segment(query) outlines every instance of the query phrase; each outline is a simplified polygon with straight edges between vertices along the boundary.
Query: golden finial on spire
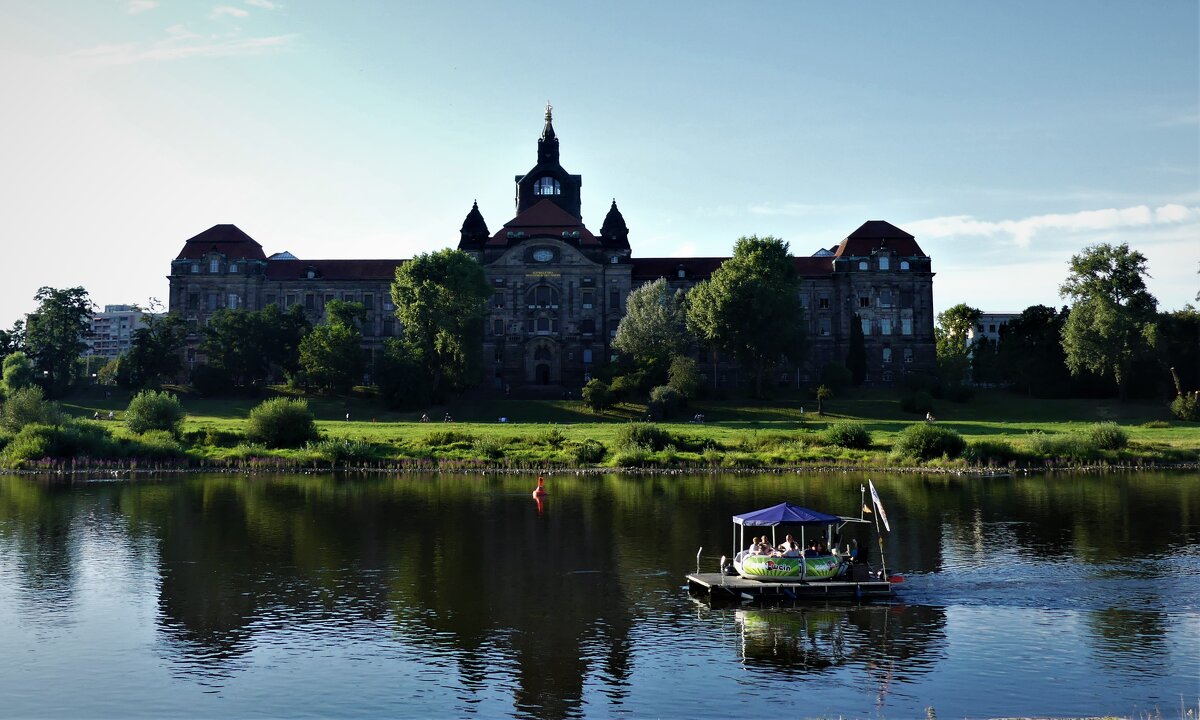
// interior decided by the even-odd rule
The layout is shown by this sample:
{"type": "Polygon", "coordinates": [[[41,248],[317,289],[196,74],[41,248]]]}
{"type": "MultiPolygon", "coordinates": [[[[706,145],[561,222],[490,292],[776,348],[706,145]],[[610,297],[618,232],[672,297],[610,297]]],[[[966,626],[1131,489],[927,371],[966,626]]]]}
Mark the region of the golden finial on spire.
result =
{"type": "Polygon", "coordinates": [[[546,104],[545,119],[549,123],[552,119],[552,111],[553,107],[548,100],[546,104]]]}

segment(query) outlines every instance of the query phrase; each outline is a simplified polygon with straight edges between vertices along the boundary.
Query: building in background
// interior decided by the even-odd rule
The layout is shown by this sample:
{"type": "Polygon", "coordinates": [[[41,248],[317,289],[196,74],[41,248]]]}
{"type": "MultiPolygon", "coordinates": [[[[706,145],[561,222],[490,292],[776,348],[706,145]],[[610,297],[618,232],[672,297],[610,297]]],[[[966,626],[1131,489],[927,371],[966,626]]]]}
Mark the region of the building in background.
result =
{"type": "MultiPolygon", "coordinates": [[[[597,233],[588,228],[581,217],[581,176],[567,172],[560,163],[560,146],[548,106],[533,168],[516,177],[515,215],[492,233],[476,203],[470,208],[460,229],[457,247],[481,262],[492,290],[483,348],[487,387],[560,386],[569,390],[581,388],[597,365],[614,358],[612,344],[631,288],[664,277],[674,287],[688,288],[707,278],[726,258],[638,258],[632,252],[628,227],[614,199],[597,233]]],[[[932,373],[936,367],[931,261],[911,235],[885,221],[867,221],[839,243],[795,259],[806,315],[796,321],[806,324],[811,347],[807,360],[797,365],[779,365],[776,382],[794,387],[816,379],[827,362],[845,363],[854,322],[863,328],[869,384],[889,384],[906,372],[932,373]]],[[[171,265],[169,308],[186,318],[190,327],[188,365],[204,361],[196,352],[202,327],[211,313],[223,308],[258,310],[273,302],[284,309],[300,304],[313,322],[323,321],[325,303],[334,298],[362,303],[368,310],[363,342],[373,356],[387,338],[401,334],[391,301],[390,284],[402,260],[303,260],[285,252],[267,256],[261,245],[232,224],[217,225],[188,240],[171,265]]],[[[736,364],[707,348],[695,348],[707,385],[729,389],[747,381],[736,364]]]]}
{"type": "Polygon", "coordinates": [[[1009,322],[1021,316],[1021,312],[982,312],[978,320],[968,333],[967,342],[968,348],[980,339],[985,338],[995,343],[999,342],[1001,329],[1009,322]]]}
{"type": "Polygon", "coordinates": [[[136,305],[105,305],[103,312],[94,313],[91,320],[90,335],[86,340],[89,346],[85,355],[114,359],[130,349],[134,330],[145,326],[145,318],[151,314],[144,311],[136,305]]]}

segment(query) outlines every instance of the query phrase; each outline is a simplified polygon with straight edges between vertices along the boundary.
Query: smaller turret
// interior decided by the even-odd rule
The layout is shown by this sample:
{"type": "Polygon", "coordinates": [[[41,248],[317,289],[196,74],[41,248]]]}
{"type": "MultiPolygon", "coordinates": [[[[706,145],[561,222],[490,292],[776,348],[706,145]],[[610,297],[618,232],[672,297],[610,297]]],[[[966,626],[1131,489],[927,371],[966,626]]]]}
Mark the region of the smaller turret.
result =
{"type": "Polygon", "coordinates": [[[489,237],[490,233],[483,217],[478,208],[476,200],[466,216],[460,232],[460,238],[459,249],[481,246],[489,237]]]}
{"type": "Polygon", "coordinates": [[[605,247],[629,249],[628,237],[629,231],[624,219],[614,199],[601,228],[601,235],[605,247]]]}

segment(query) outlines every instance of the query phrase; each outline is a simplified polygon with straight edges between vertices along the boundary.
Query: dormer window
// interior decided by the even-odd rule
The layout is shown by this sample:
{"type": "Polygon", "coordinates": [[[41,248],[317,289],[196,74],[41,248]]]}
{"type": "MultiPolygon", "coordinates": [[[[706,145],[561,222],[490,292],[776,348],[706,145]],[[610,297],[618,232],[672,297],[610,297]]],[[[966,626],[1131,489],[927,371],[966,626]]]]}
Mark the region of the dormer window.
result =
{"type": "Polygon", "coordinates": [[[315,279],[316,277],[316,272],[315,270],[311,268],[307,270],[306,275],[307,279],[315,279]]]}
{"type": "Polygon", "coordinates": [[[879,270],[884,271],[889,270],[889,258],[886,256],[882,256],[878,258],[878,264],[879,270]]]}
{"type": "Polygon", "coordinates": [[[561,186],[557,179],[550,177],[541,177],[536,180],[534,184],[534,194],[539,196],[561,195],[561,186]]]}
{"type": "Polygon", "coordinates": [[[899,265],[900,270],[905,271],[910,269],[910,263],[906,260],[902,260],[899,265]]]}
{"type": "Polygon", "coordinates": [[[214,274],[219,272],[219,260],[215,259],[211,259],[209,266],[209,272],[214,274]]]}
{"type": "Polygon", "coordinates": [[[686,277],[686,272],[684,268],[679,268],[677,271],[677,277],[682,278],[686,277]]]}
{"type": "Polygon", "coordinates": [[[610,264],[617,264],[619,260],[618,256],[614,255],[610,257],[610,264]]]}
{"type": "Polygon", "coordinates": [[[190,267],[190,272],[197,275],[200,271],[200,263],[192,263],[190,267]]]}
{"type": "Polygon", "coordinates": [[[858,266],[859,271],[865,271],[869,269],[868,261],[862,260],[864,261],[859,261],[858,266]]]}
{"type": "Polygon", "coordinates": [[[231,263],[229,267],[229,272],[232,273],[237,273],[238,271],[238,264],[236,263],[231,263]]]}

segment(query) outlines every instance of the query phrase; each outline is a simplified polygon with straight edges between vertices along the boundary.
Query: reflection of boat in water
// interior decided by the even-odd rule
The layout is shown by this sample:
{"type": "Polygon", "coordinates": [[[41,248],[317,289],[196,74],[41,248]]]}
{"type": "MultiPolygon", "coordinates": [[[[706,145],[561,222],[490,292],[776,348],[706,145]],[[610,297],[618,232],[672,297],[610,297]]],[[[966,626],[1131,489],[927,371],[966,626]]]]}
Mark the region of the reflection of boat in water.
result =
{"type": "Polygon", "coordinates": [[[893,582],[900,582],[901,578],[889,577],[882,563],[877,570],[867,563],[866,544],[861,548],[847,544],[844,551],[838,550],[843,528],[852,523],[870,524],[868,520],[829,514],[785,502],[767,508],[733,516],[735,548],[746,548],[746,528],[770,528],[771,540],[765,551],[752,536],[750,549],[735,551],[729,567],[722,558],[721,572],[714,574],[697,573],[688,577],[690,587],[715,599],[720,595],[745,600],[775,597],[781,599],[846,597],[859,598],[891,595],[893,582]],[[789,533],[784,553],[777,549],[777,532],[781,527],[797,532],[800,537],[798,544],[789,533]],[[737,577],[729,577],[730,567],[737,577]]]}

